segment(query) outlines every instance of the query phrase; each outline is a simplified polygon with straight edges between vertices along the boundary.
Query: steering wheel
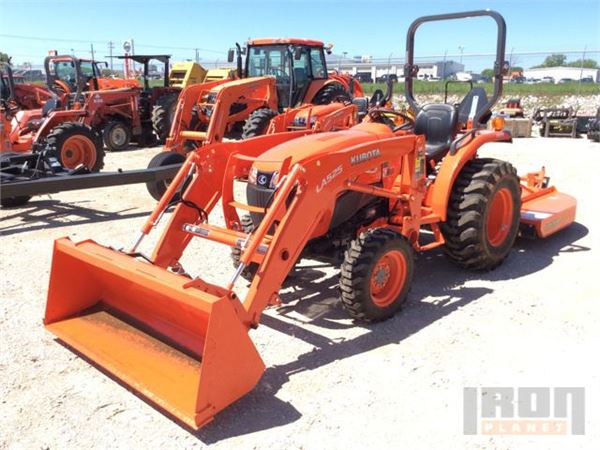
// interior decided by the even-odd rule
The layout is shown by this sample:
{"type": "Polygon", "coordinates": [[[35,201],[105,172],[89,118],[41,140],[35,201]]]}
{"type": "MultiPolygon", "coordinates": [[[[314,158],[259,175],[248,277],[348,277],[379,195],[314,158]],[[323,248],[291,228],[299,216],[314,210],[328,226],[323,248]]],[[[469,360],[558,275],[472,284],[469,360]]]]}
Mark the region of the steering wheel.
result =
{"type": "Polygon", "coordinates": [[[377,108],[369,110],[368,114],[370,119],[375,122],[383,123],[391,127],[393,132],[400,130],[409,129],[414,127],[415,120],[406,113],[390,109],[377,108]],[[391,114],[400,117],[406,122],[398,126],[395,125],[394,121],[386,116],[391,114]]]}
{"type": "Polygon", "coordinates": [[[285,72],[281,69],[276,67],[270,67],[268,73],[270,75],[272,75],[276,77],[284,77],[286,76],[285,72]]]}
{"type": "Polygon", "coordinates": [[[61,95],[65,94],[69,94],[71,93],[71,89],[67,83],[61,80],[57,80],[59,79],[53,81],[52,91],[53,89],[57,94],[61,95]]]}
{"type": "Polygon", "coordinates": [[[6,119],[11,120],[16,114],[20,109],[18,105],[12,101],[5,99],[0,99],[0,108],[3,109],[6,115],[6,119]]]}

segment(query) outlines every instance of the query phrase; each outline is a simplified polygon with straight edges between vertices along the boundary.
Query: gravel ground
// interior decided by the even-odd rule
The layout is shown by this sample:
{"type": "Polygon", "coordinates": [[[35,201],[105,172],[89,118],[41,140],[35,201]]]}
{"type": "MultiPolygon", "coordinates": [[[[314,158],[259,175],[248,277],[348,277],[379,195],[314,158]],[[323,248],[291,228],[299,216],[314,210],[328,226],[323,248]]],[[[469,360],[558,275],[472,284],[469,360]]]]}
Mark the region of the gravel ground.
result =
{"type": "MultiPolygon", "coordinates": [[[[599,412],[600,399],[598,361],[600,290],[593,275],[600,265],[597,194],[597,169],[600,165],[600,145],[585,140],[521,139],[509,144],[489,144],[483,153],[510,160],[522,171],[545,165],[555,185],[579,199],[578,223],[545,241],[520,241],[505,263],[492,273],[475,273],[455,268],[439,250],[419,255],[408,305],[398,316],[382,324],[367,326],[351,323],[338,303],[336,284],[337,271],[332,268],[305,269],[282,294],[284,305],[266,311],[261,327],[250,334],[268,367],[258,386],[196,434],[186,430],[57,343],[42,325],[53,239],[64,236],[118,246],[129,246],[154,203],[141,185],[83,191],[36,198],[25,207],[0,211],[2,298],[0,313],[1,352],[0,357],[0,447],[13,449],[58,448],[277,448],[288,449],[441,448],[600,449],[599,412]],[[586,388],[586,436],[464,436],[462,394],[464,386],[582,386],[586,388]]],[[[195,241],[183,261],[187,271],[204,274],[210,281],[225,282],[232,270],[226,248],[195,241]]],[[[144,167],[158,148],[108,154],[106,169],[144,167]]],[[[149,251],[154,240],[149,239],[142,250],[149,251]]],[[[237,292],[243,296],[246,285],[239,284],[237,292]]]]}

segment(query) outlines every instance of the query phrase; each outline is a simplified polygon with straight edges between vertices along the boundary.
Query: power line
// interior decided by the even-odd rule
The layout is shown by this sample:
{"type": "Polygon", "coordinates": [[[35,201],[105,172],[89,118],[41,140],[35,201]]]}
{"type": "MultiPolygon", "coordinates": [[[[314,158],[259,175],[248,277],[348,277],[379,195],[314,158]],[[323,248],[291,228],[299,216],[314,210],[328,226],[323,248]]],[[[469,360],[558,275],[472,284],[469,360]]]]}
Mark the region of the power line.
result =
{"type": "MultiPolygon", "coordinates": [[[[85,40],[75,39],[55,38],[36,36],[30,36],[7,34],[0,34],[0,37],[28,40],[43,41],[65,42],[72,43],[83,43],[90,44],[88,43],[108,44],[111,40],[85,40]]],[[[210,49],[197,47],[181,47],[164,45],[146,44],[135,43],[137,47],[164,49],[180,50],[201,51],[210,53],[223,54],[227,53],[227,51],[210,49]]]]}

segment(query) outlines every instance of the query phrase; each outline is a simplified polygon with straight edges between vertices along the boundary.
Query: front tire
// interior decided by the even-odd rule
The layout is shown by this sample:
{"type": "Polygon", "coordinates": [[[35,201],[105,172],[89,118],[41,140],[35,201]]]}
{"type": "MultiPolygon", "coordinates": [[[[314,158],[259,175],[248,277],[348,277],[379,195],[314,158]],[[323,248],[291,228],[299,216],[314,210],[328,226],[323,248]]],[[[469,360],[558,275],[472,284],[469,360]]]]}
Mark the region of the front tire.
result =
{"type": "Polygon", "coordinates": [[[167,94],[158,98],[153,108],[151,118],[153,129],[161,145],[169,135],[176,109],[178,97],[178,94],[167,94]]]}
{"type": "MultiPolygon", "coordinates": [[[[244,214],[240,219],[242,231],[247,234],[251,233],[255,229],[251,216],[248,214],[244,214]]],[[[241,272],[241,276],[248,281],[252,281],[258,269],[259,264],[252,262],[241,272]]],[[[231,250],[231,256],[234,268],[238,269],[240,262],[241,250],[234,246],[231,250]]]]}
{"type": "Polygon", "coordinates": [[[132,129],[125,123],[117,120],[109,122],[103,129],[102,134],[104,144],[109,151],[121,151],[127,148],[131,140],[132,134],[132,129]]]}
{"type": "MultiPolygon", "coordinates": [[[[166,151],[162,151],[152,158],[148,166],[149,169],[176,164],[183,164],[186,158],[185,156],[179,153],[166,151]]],[[[165,179],[158,181],[151,181],[146,183],[147,190],[155,200],[160,201],[163,195],[166,191],[172,179],[165,179]]],[[[171,202],[179,200],[181,193],[177,192],[171,200],[171,202]]]]}
{"type": "Polygon", "coordinates": [[[412,280],[414,269],[413,251],[407,240],[399,234],[386,228],[378,228],[363,233],[352,242],[345,254],[340,273],[340,288],[342,305],[350,316],[355,319],[366,322],[375,322],[385,320],[396,314],[406,301],[412,280]]]}
{"type": "Polygon", "coordinates": [[[323,105],[338,101],[339,102],[348,102],[352,100],[349,93],[342,84],[335,82],[326,85],[317,92],[313,99],[311,103],[318,105],[323,105]]]}
{"type": "Polygon", "coordinates": [[[518,234],[521,203],[520,185],[516,170],[510,163],[493,159],[475,159],[467,163],[455,181],[448,208],[447,221],[441,224],[441,229],[446,241],[445,249],[448,257],[454,262],[463,267],[480,270],[490,270],[500,265],[508,255],[518,234]]]}
{"type": "Polygon", "coordinates": [[[277,112],[267,108],[259,108],[252,112],[245,122],[242,131],[242,139],[247,139],[264,134],[266,132],[271,120],[278,115],[277,112]]]}
{"type": "Polygon", "coordinates": [[[14,197],[4,198],[0,200],[0,205],[5,208],[22,206],[29,202],[31,198],[31,196],[16,196],[14,197]]]}

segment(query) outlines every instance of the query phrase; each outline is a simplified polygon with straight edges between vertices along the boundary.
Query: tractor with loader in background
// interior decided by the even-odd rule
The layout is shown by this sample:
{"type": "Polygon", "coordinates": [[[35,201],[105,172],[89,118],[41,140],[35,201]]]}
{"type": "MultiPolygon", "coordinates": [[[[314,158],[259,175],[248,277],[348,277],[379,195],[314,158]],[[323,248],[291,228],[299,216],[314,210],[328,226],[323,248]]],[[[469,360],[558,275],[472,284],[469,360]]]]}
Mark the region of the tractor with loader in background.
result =
{"type": "Polygon", "coordinates": [[[240,80],[255,79],[251,89],[241,93],[236,102],[232,105],[228,125],[228,135],[245,139],[265,133],[272,119],[280,113],[305,105],[323,105],[335,102],[351,101],[353,96],[364,97],[360,84],[349,75],[329,74],[325,59],[325,51],[329,51],[321,41],[293,38],[262,38],[248,41],[245,47],[236,44],[237,50],[231,49],[228,55],[229,62],[233,62],[237,54],[236,80],[223,80],[210,85],[210,91],[198,102],[203,104],[203,108],[198,112],[199,120],[195,131],[205,130],[219,90],[224,88],[227,83],[235,83],[240,80]],[[273,78],[276,90],[271,94],[270,82],[267,78],[273,78]]]}
{"type": "Polygon", "coordinates": [[[502,93],[502,79],[509,65],[504,64],[506,25],[501,15],[489,10],[422,17],[413,22],[408,30],[405,95],[416,114],[414,121],[405,114],[399,127],[386,120],[394,110],[370,112],[366,121],[348,129],[287,139],[284,132],[233,142],[222,142],[190,152],[131,248],[122,251],[87,240],[77,243],[65,238],[55,241],[44,326],[60,340],[185,425],[196,430],[212,420],[215,415],[255,387],[266,367],[247,333],[259,325],[262,313],[269,304],[278,304],[281,285],[300,257],[340,262],[340,297],[346,311],[356,320],[373,322],[390,318],[405,304],[414,272],[413,253],[443,247],[451,260],[469,269],[492,270],[504,261],[521,229],[543,238],[568,226],[575,218],[576,200],[550,186],[543,170],[520,177],[510,163],[481,156],[487,143],[512,141],[509,133],[503,130],[501,117],[489,131],[481,124],[502,93]],[[412,79],[419,72],[413,58],[415,30],[424,23],[485,16],[493,19],[498,28],[493,96],[488,100],[481,91],[471,92],[458,107],[445,104],[418,105],[412,93],[412,79]],[[235,270],[226,286],[218,286],[179,261],[193,238],[207,239],[238,250],[235,270]],[[176,207],[151,255],[140,253],[141,241],[158,223],[169,204],[176,207]],[[247,295],[241,300],[235,292],[235,283],[245,271],[251,280],[247,295]],[[247,183],[246,203],[234,196],[233,182],[247,183]],[[213,222],[211,213],[220,200],[225,226],[213,222]],[[250,224],[243,221],[239,212],[250,213],[250,224]],[[170,201],[179,189],[182,196],[175,202],[170,201]]]}

